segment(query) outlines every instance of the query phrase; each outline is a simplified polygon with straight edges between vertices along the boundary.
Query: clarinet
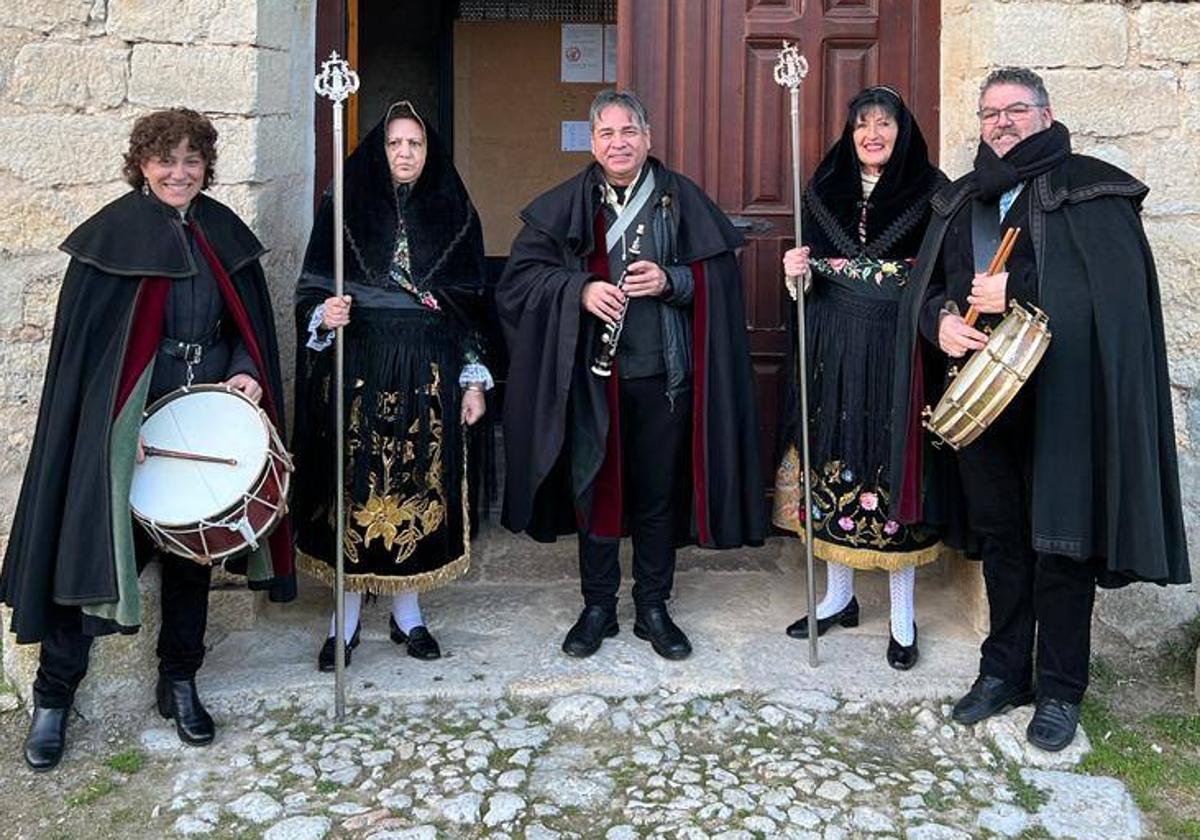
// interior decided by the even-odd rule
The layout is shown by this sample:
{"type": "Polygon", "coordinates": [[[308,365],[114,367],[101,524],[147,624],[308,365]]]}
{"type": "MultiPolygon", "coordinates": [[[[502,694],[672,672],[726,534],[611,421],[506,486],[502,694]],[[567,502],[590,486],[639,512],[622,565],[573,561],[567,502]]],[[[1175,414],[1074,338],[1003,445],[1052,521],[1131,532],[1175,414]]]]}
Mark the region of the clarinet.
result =
{"type": "MultiPolygon", "coordinates": [[[[596,375],[603,377],[610,377],[628,305],[627,299],[620,316],[615,322],[605,323],[601,338],[602,347],[590,370],[596,375]]],[[[641,253],[641,237],[644,231],[644,224],[639,224],[636,229],[634,239],[626,253],[626,265],[617,284],[617,288],[623,291],[625,278],[628,272],[628,265],[637,261],[641,253]]]]}

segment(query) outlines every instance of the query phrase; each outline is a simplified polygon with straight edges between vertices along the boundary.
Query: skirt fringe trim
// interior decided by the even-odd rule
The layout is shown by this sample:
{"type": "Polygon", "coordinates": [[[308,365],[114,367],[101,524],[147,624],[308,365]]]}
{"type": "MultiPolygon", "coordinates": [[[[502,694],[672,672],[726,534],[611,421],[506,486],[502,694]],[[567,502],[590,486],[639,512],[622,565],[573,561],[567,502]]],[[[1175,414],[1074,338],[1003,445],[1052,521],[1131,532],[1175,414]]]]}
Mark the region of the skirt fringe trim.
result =
{"type": "MultiPolygon", "coordinates": [[[[814,554],[819,559],[861,570],[878,569],[888,571],[895,571],[903,568],[922,566],[937,560],[944,548],[940,541],[930,546],[906,552],[888,551],[854,547],[828,542],[816,537],[814,554]]],[[[805,530],[801,528],[797,534],[801,542],[806,542],[805,530]]],[[[776,521],[776,525],[794,533],[794,526],[782,526],[776,521]]]]}
{"type": "MultiPolygon", "coordinates": [[[[462,556],[435,570],[415,575],[384,575],[344,573],[344,590],[351,592],[365,592],[388,596],[410,591],[423,592],[442,587],[465,575],[470,567],[470,546],[468,541],[462,556]]],[[[299,569],[332,587],[335,583],[335,569],[323,561],[302,552],[297,552],[297,565],[299,569]]]]}

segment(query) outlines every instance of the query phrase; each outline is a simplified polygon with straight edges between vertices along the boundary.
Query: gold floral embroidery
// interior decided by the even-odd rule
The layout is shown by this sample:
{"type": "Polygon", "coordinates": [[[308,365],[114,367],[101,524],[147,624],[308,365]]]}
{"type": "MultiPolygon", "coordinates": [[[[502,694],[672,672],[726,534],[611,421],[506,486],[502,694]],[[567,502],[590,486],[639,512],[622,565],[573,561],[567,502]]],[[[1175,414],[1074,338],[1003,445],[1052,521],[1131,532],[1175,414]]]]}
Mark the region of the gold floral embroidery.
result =
{"type": "MultiPolygon", "coordinates": [[[[422,470],[415,451],[421,436],[421,417],[414,418],[402,440],[372,432],[370,451],[380,470],[372,470],[367,477],[369,492],[367,501],[359,506],[347,497],[347,508],[350,512],[345,544],[346,559],[355,564],[360,563],[360,549],[365,550],[378,540],[386,551],[392,553],[396,564],[401,564],[411,556],[421,541],[437,531],[446,520],[446,496],[443,480],[442,452],[444,431],[440,395],[440,372],[437,364],[431,364],[431,381],[417,390],[431,397],[425,420],[428,430],[426,469],[422,470]]],[[[401,410],[404,396],[395,392],[385,392],[379,395],[376,405],[381,417],[391,411],[393,419],[401,410]]],[[[357,397],[352,401],[351,426],[356,431],[361,425],[361,398],[357,397]]]]}

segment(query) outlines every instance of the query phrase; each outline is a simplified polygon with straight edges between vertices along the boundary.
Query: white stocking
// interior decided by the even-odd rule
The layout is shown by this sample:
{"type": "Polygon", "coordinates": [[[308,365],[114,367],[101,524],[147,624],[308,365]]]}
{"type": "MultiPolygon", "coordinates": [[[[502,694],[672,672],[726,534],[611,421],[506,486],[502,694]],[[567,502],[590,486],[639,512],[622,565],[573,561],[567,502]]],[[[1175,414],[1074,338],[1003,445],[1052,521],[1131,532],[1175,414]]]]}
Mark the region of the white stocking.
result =
{"type": "MultiPolygon", "coordinates": [[[[349,642],[359,624],[363,597],[363,593],[346,591],[344,595],[345,625],[345,642],[349,642]]],[[[330,620],[329,638],[336,634],[336,610],[330,620]]]]}
{"type": "Polygon", "coordinates": [[[818,620],[826,618],[839,612],[845,608],[854,596],[853,580],[854,576],[854,568],[842,564],[830,562],[827,565],[827,586],[825,595],[817,606],[817,616],[818,620]]]}
{"type": "Polygon", "coordinates": [[[904,646],[912,645],[915,635],[915,614],[914,601],[915,567],[910,566],[889,572],[891,611],[891,633],[898,643],[904,646]]]}
{"type": "Polygon", "coordinates": [[[406,591],[394,595],[392,606],[392,615],[396,623],[403,632],[408,633],[414,628],[424,624],[420,609],[418,591],[406,591]]]}

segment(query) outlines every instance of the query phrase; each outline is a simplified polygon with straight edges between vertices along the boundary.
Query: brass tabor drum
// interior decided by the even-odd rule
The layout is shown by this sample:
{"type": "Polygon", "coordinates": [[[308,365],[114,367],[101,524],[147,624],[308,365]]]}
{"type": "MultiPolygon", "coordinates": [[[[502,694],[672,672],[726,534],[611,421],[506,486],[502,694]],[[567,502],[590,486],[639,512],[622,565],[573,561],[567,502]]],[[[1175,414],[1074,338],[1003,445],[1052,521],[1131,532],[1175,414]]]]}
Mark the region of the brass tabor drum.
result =
{"type": "Polygon", "coordinates": [[[927,406],[924,410],[924,426],[956,450],[969,445],[1000,415],[1032,374],[1043,357],[1051,338],[1046,314],[1036,307],[1027,308],[1014,301],[1006,316],[992,332],[986,347],[974,354],[953,378],[936,407],[931,411],[927,406]]]}

